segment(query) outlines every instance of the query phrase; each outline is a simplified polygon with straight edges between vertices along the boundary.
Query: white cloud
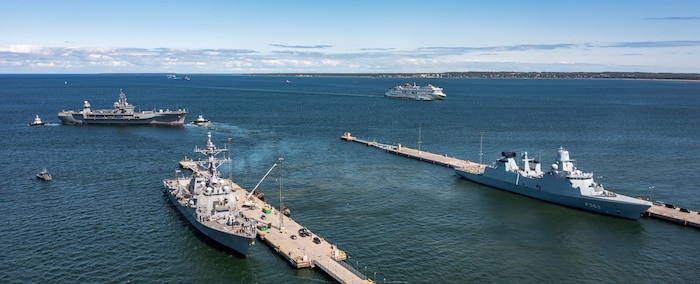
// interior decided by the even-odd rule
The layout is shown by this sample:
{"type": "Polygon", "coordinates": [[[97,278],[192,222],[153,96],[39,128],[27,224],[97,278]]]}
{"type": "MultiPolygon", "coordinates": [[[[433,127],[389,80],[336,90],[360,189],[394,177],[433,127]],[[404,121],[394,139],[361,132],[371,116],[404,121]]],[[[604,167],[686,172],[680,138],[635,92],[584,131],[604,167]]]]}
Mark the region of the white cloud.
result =
{"type": "Polygon", "coordinates": [[[10,45],[0,46],[0,73],[39,73],[150,72],[248,73],[263,72],[342,72],[346,73],[387,72],[422,72],[530,70],[543,71],[636,71],[659,72],[698,72],[697,66],[692,64],[699,55],[692,47],[700,45],[699,41],[666,41],[662,42],[634,42],[601,44],[581,43],[527,44],[485,47],[428,47],[406,50],[390,48],[362,48],[355,52],[338,52],[325,45],[271,45],[282,48],[299,48],[305,51],[287,50],[277,50],[266,53],[245,49],[201,49],[42,47],[30,45],[10,45]],[[650,48],[664,51],[664,61],[657,60],[659,53],[651,53],[650,48]],[[635,54],[635,61],[630,61],[630,54],[635,54]],[[639,62],[649,62],[648,66],[641,66],[639,62]],[[658,62],[668,62],[666,66],[661,66],[658,62]],[[641,60],[646,57],[650,60],[641,60]]]}
{"type": "Polygon", "coordinates": [[[4,52],[15,53],[25,54],[40,53],[41,48],[36,46],[26,45],[9,45],[5,46],[0,46],[0,52],[4,52]]]}
{"type": "Polygon", "coordinates": [[[54,62],[39,62],[31,64],[31,66],[36,67],[55,67],[56,65],[56,63],[54,62]]]}
{"type": "Polygon", "coordinates": [[[102,54],[88,54],[87,58],[94,60],[106,58],[108,58],[110,57],[102,54]]]}

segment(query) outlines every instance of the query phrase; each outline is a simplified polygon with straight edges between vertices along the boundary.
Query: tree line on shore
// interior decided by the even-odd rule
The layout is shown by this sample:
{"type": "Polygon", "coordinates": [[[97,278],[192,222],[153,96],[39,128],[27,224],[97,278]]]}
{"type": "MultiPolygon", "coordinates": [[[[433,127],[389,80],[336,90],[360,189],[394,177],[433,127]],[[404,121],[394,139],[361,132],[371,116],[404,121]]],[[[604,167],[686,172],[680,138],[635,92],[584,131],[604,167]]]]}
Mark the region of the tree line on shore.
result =
{"type": "Polygon", "coordinates": [[[653,79],[676,80],[700,80],[700,73],[663,73],[641,72],[526,72],[504,71],[470,71],[468,72],[419,73],[282,73],[252,74],[253,75],[301,76],[359,76],[370,77],[393,78],[525,78],[536,79],[541,78],[584,79],[588,78],[593,79],[653,79]]]}

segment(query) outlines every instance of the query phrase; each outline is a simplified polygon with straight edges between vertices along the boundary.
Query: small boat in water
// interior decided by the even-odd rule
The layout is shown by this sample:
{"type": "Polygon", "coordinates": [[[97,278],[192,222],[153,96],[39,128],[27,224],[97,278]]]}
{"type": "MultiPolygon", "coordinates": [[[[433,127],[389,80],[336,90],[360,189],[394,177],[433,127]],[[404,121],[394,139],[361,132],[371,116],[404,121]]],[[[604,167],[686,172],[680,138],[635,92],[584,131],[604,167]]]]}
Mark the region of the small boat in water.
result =
{"type": "Polygon", "coordinates": [[[43,169],[43,170],[36,174],[36,177],[43,180],[48,181],[52,180],[52,177],[48,172],[46,168],[43,169]]]}
{"type": "Polygon", "coordinates": [[[46,124],[40,119],[40,118],[37,114],[36,117],[35,116],[34,121],[29,123],[30,126],[41,126],[46,124]]]}
{"type": "Polygon", "coordinates": [[[426,86],[418,86],[414,83],[413,85],[406,83],[406,84],[397,86],[390,89],[385,93],[385,97],[390,98],[404,99],[411,100],[422,100],[426,101],[437,100],[442,100],[446,98],[442,88],[436,87],[430,84],[426,86]]]}
{"type": "Polygon", "coordinates": [[[193,119],[192,124],[199,126],[205,126],[211,123],[210,122],[210,121],[204,118],[203,117],[202,115],[198,115],[198,116],[194,121],[193,119]]]}
{"type": "Polygon", "coordinates": [[[191,79],[187,76],[181,77],[179,77],[175,74],[169,74],[167,75],[166,75],[168,79],[175,80],[184,80],[188,81],[191,79]]]}

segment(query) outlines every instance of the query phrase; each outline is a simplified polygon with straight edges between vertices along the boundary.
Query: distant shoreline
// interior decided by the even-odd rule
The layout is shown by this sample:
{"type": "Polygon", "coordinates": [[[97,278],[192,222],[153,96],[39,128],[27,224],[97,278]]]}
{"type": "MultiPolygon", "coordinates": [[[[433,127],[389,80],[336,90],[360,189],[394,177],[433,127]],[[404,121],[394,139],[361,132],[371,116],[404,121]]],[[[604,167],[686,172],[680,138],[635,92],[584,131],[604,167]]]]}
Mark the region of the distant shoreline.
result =
{"type": "Polygon", "coordinates": [[[433,73],[252,73],[247,75],[262,76],[302,76],[306,77],[329,76],[354,76],[384,78],[512,78],[535,79],[651,79],[674,80],[687,80],[696,81],[700,80],[700,73],[661,73],[639,72],[509,72],[505,71],[499,72],[484,72],[474,71],[472,72],[455,72],[433,73]]]}
{"type": "MultiPolygon", "coordinates": [[[[300,77],[359,77],[382,78],[475,78],[502,79],[618,79],[641,80],[668,80],[691,81],[700,81],[700,73],[663,73],[641,72],[526,72],[504,71],[471,71],[469,72],[418,73],[300,73],[296,72],[284,73],[186,73],[180,72],[177,74],[224,76],[277,76],[300,77]]],[[[125,76],[136,75],[158,75],[166,73],[155,72],[153,73],[0,73],[0,76],[24,76],[28,75],[55,76],[96,75],[121,75],[125,76]]]]}

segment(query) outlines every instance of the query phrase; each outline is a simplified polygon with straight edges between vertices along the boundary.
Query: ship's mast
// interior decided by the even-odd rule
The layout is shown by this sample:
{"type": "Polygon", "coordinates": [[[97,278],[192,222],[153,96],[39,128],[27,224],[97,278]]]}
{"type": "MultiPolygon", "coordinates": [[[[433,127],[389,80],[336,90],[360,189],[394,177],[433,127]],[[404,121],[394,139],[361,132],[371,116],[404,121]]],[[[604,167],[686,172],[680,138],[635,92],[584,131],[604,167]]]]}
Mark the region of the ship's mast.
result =
{"type": "MultiPolygon", "coordinates": [[[[230,138],[229,136],[228,141],[228,160],[231,161],[232,161],[231,154],[232,156],[231,145],[232,138],[230,138]]],[[[229,181],[233,181],[232,176],[232,168],[233,166],[231,162],[229,165],[229,181]]]]}
{"type": "Polygon", "coordinates": [[[202,162],[209,165],[208,166],[207,170],[212,178],[218,178],[218,172],[217,168],[224,163],[230,161],[230,158],[221,159],[217,159],[215,156],[220,153],[229,150],[227,149],[217,149],[211,140],[211,134],[209,131],[208,135],[208,139],[206,149],[200,149],[196,147],[194,151],[208,156],[207,161],[202,162]]]}

